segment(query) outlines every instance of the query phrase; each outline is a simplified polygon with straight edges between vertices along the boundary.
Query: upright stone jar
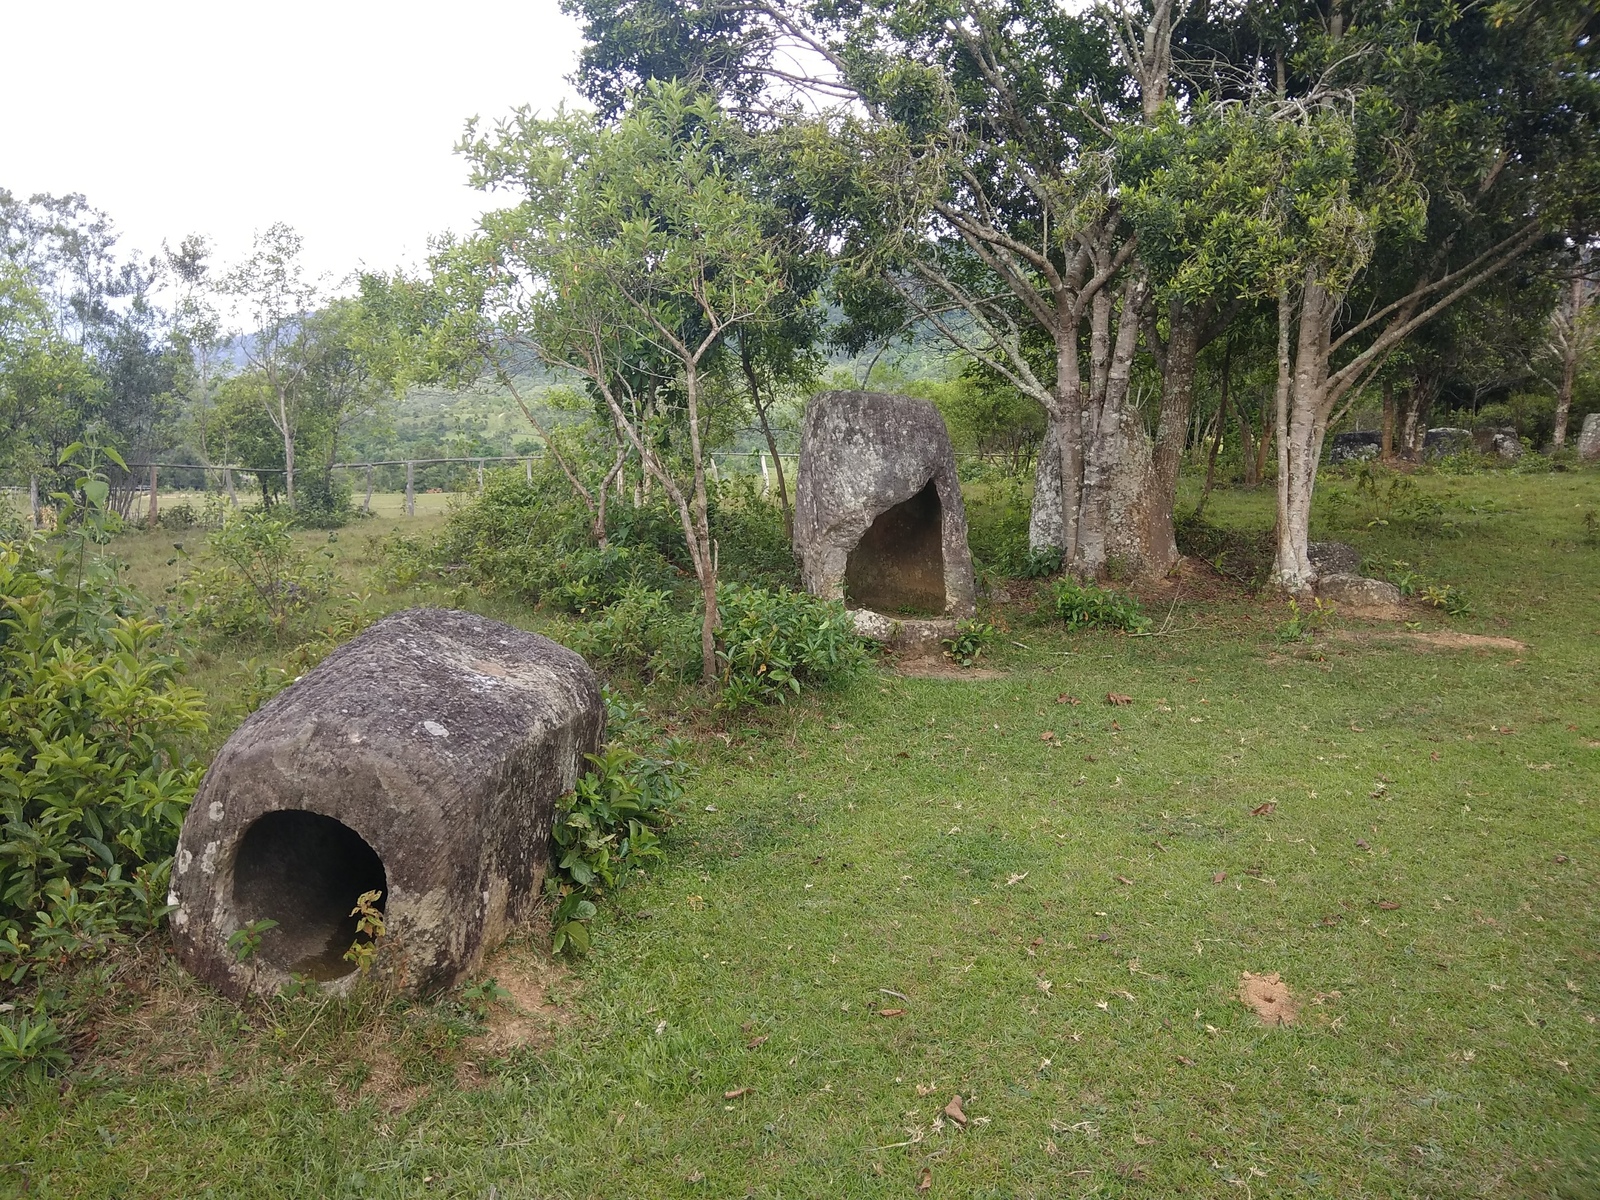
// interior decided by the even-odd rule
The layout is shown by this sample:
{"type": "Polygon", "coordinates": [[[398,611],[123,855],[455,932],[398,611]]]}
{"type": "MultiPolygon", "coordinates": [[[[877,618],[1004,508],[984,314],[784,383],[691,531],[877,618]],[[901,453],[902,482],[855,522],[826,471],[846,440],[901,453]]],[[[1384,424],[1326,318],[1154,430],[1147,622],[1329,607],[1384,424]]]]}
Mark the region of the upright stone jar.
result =
{"type": "Polygon", "coordinates": [[[247,719],[218,753],[184,823],[173,871],[173,930],[180,958],[192,973],[232,995],[271,994],[294,976],[346,988],[357,970],[347,953],[359,938],[352,910],[363,893],[376,892],[385,925],[379,961],[402,989],[423,995],[445,989],[470,971],[533,911],[548,867],[550,836],[558,798],[569,791],[604,736],[604,710],[597,677],[578,655],[545,638],[464,612],[420,608],[387,617],[341,648],[247,719]],[[251,925],[261,932],[258,949],[243,958],[229,938],[251,925]]]}

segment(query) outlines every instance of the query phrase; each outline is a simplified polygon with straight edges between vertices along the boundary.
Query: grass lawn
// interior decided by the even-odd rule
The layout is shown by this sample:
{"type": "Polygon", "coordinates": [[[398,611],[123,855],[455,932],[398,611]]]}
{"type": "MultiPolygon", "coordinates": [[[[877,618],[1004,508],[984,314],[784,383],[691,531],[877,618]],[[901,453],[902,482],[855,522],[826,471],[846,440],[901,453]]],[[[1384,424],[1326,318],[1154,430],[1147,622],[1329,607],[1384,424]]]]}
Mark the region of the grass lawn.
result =
{"type": "MultiPolygon", "coordinates": [[[[1346,535],[1374,560],[1398,560],[1463,589],[1474,611],[1457,619],[1418,609],[1414,629],[1336,621],[1312,642],[1279,643],[1283,606],[1233,593],[1201,567],[1145,599],[1164,636],[1068,635],[1029,616],[1026,599],[991,614],[1007,631],[980,674],[918,679],[887,670],[772,715],[720,722],[701,705],[677,720],[699,768],[661,870],[621,888],[596,922],[592,956],[564,969],[519,946],[490,968],[515,994],[481,1020],[467,999],[366,1009],[308,999],[242,1011],[188,982],[157,946],[131,950],[100,978],[75,983],[87,1006],[70,1077],[14,1097],[0,1128],[0,1194],[88,1197],[794,1197],[979,1196],[1600,1197],[1600,549],[1583,544],[1582,513],[1600,509],[1600,472],[1422,478],[1460,535],[1418,534],[1398,522],[1346,535]],[[1238,998],[1242,972],[1279,973],[1299,1008],[1292,1025],[1264,1025],[1238,998]],[[967,1125],[941,1115],[959,1094],[967,1125]]],[[[1270,522],[1270,495],[1219,491],[1209,514],[1242,527],[1270,522]]],[[[129,534],[130,575],[158,594],[166,535],[129,534]]],[[[195,677],[219,691],[243,654],[213,645],[195,677]]],[[[366,526],[340,532],[338,553],[356,565],[366,526]]],[[[536,628],[538,614],[488,610],[536,628]]]]}

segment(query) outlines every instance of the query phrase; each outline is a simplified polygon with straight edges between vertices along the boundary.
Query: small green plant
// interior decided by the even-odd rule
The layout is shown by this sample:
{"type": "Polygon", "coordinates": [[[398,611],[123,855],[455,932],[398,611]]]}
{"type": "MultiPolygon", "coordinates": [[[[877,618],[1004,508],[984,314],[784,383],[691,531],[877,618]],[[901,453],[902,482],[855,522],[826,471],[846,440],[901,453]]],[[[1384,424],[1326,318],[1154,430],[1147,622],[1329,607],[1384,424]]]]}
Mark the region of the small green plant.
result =
{"type": "Polygon", "coordinates": [[[52,1071],[63,1070],[70,1064],[64,1038],[51,1017],[37,1013],[19,1016],[14,1023],[9,1018],[0,1018],[0,1089],[19,1081],[38,1084],[52,1071]]]}
{"type": "Polygon", "coordinates": [[[245,963],[254,959],[260,950],[264,934],[274,928],[278,927],[278,922],[269,918],[262,918],[245,924],[228,936],[226,944],[238,962],[245,963]]]}
{"type": "Polygon", "coordinates": [[[1413,569],[1411,564],[1400,560],[1393,560],[1383,570],[1384,577],[1391,583],[1395,585],[1403,597],[1413,596],[1421,586],[1425,586],[1426,582],[1424,576],[1419,572],[1413,569]]]}
{"type": "Polygon", "coordinates": [[[496,978],[492,977],[463,987],[461,991],[462,1002],[474,1015],[480,1021],[484,1020],[492,1006],[511,999],[511,993],[499,985],[496,978]]]}
{"type": "Polygon", "coordinates": [[[1045,578],[1059,573],[1064,563],[1064,552],[1060,546],[1033,547],[1029,550],[1019,572],[1021,577],[1029,579],[1045,578]]]}
{"type": "Polygon", "coordinates": [[[1470,604],[1461,590],[1449,584],[1430,584],[1423,589],[1420,596],[1421,600],[1432,607],[1443,610],[1451,617],[1463,617],[1471,615],[1472,610],[1470,604]]]}
{"type": "Polygon", "coordinates": [[[343,955],[344,960],[354,964],[359,974],[364,976],[369,973],[378,956],[380,940],[385,936],[386,928],[382,911],[378,906],[383,892],[370,889],[359,896],[349,915],[357,917],[356,938],[343,955]]]}
{"type": "Polygon", "coordinates": [[[1278,640],[1285,643],[1309,640],[1325,629],[1336,608],[1320,598],[1314,598],[1310,606],[1302,607],[1296,598],[1288,600],[1289,617],[1275,629],[1278,640]]]}
{"type": "Polygon", "coordinates": [[[995,636],[997,631],[993,625],[970,619],[958,623],[954,636],[942,640],[945,657],[963,667],[972,667],[995,636]]]}
{"type": "Polygon", "coordinates": [[[1133,598],[1092,583],[1082,584],[1068,579],[1059,581],[1053,588],[1052,605],[1056,616],[1065,622],[1069,630],[1084,628],[1104,628],[1134,633],[1147,629],[1153,622],[1143,614],[1137,601],[1133,598]]]}

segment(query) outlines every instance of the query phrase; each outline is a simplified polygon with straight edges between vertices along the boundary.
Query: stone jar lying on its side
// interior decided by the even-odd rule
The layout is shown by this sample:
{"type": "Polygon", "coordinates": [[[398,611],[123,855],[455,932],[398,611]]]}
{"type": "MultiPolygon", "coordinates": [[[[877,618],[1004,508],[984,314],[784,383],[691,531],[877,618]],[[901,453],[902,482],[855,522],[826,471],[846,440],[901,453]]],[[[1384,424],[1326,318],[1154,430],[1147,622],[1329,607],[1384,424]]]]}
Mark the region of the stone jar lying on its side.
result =
{"type": "Polygon", "coordinates": [[[352,910],[363,893],[376,892],[385,927],[377,959],[403,990],[425,995],[453,985],[532,913],[546,872],[555,807],[603,741],[605,718],[598,680],[580,656],[542,637],[467,613],[418,608],[385,618],[337,651],[243,722],[214,760],[185,820],[173,869],[173,932],[180,958],[192,973],[232,995],[272,993],[296,975],[342,989],[356,976],[350,948],[361,939],[352,910]]]}

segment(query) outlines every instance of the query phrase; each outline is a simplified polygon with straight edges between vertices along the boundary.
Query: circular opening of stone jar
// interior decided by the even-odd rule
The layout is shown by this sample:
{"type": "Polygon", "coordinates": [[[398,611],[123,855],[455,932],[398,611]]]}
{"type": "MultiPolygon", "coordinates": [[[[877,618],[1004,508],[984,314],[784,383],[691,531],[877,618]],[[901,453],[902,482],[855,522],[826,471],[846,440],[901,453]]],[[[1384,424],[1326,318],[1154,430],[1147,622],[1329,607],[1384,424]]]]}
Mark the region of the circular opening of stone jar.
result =
{"type": "Polygon", "coordinates": [[[232,906],[241,926],[266,919],[278,923],[262,935],[256,957],[265,964],[318,981],[336,979],[355,971],[355,963],[344,957],[358,938],[355,908],[362,894],[378,891],[377,909],[383,910],[387,897],[387,879],[382,859],[359,834],[334,818],[304,810],[282,810],[263,815],[250,825],[240,842],[233,873],[232,906]]]}

